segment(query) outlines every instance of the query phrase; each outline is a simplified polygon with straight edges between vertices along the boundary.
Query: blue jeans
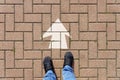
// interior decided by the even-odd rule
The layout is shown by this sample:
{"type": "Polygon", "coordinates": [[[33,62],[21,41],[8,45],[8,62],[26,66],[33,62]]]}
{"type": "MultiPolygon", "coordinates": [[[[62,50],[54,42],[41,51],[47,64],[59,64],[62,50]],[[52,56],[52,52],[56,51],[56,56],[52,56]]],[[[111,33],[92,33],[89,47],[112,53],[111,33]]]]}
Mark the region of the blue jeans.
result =
{"type": "MultiPolygon", "coordinates": [[[[70,66],[66,65],[63,69],[62,72],[63,80],[76,80],[73,70],[70,66]]],[[[49,70],[45,75],[43,79],[44,80],[56,80],[56,77],[54,73],[52,72],[54,71],[49,70]]]]}

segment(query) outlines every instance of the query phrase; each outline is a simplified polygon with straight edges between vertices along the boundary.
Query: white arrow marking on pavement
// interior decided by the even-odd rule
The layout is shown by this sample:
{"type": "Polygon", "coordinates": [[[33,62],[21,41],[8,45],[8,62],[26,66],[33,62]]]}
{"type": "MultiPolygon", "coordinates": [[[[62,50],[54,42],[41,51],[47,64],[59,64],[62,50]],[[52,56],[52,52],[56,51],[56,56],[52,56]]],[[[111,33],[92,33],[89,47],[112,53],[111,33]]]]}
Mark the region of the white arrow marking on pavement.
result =
{"type": "Polygon", "coordinates": [[[66,35],[69,36],[70,36],[69,33],[59,19],[58,18],[55,22],[55,23],[52,24],[52,27],[51,27],[47,30],[48,31],[43,34],[43,38],[50,36],[52,36],[51,41],[49,45],[50,50],[51,48],[54,49],[61,49],[59,48],[64,49],[68,49],[66,39],[66,35]]]}

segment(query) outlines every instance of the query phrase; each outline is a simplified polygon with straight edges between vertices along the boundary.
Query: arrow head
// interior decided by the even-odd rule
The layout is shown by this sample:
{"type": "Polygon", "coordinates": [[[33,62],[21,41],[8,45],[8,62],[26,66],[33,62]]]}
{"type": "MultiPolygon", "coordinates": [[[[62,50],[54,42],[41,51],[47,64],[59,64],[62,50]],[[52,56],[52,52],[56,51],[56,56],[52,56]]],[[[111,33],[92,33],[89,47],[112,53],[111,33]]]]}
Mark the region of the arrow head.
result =
{"type": "Polygon", "coordinates": [[[61,22],[60,19],[58,19],[54,22],[56,23],[53,23],[51,27],[47,30],[48,31],[44,33],[43,38],[53,35],[50,33],[60,32],[67,35],[68,36],[70,36],[68,32],[64,26],[61,22]]]}
{"type": "Polygon", "coordinates": [[[68,31],[66,29],[59,19],[58,19],[54,22],[56,23],[53,23],[51,27],[47,30],[47,32],[52,31],[52,32],[57,31],[57,32],[68,31]]]}

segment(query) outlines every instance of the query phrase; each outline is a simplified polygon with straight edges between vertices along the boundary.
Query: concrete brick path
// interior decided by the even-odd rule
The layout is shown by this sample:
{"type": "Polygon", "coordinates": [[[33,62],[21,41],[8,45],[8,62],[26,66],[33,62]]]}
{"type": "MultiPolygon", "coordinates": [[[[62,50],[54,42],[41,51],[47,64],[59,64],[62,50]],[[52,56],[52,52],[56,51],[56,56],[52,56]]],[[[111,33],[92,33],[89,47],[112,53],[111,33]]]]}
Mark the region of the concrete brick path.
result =
{"type": "Polygon", "coordinates": [[[41,80],[44,75],[44,69],[43,71],[42,61],[45,56],[52,56],[54,64],[59,80],[63,80],[62,79],[61,71],[63,63],[63,58],[65,51],[69,51],[73,52],[75,59],[75,74],[78,80],[120,80],[120,0],[0,0],[0,80],[41,80]],[[43,40],[43,34],[52,24],[58,17],[70,33],[72,38],[67,37],[67,42],[69,49],[50,49],[48,48],[50,41],[51,37],[45,38],[43,40]]]}

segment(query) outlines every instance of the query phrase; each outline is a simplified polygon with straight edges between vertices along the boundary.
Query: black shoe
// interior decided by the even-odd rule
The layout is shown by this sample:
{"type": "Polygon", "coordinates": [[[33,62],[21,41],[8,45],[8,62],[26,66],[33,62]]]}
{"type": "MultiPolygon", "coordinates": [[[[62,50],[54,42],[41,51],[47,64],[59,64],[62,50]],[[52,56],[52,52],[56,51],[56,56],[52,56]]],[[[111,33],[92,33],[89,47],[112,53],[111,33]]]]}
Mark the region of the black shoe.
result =
{"type": "Polygon", "coordinates": [[[74,58],[71,52],[66,52],[65,56],[64,57],[64,62],[63,67],[67,65],[73,68],[74,62],[74,58]]]}
{"type": "Polygon", "coordinates": [[[45,57],[43,62],[45,73],[49,70],[51,70],[55,73],[53,64],[52,59],[48,56],[46,57],[45,57]]]}

